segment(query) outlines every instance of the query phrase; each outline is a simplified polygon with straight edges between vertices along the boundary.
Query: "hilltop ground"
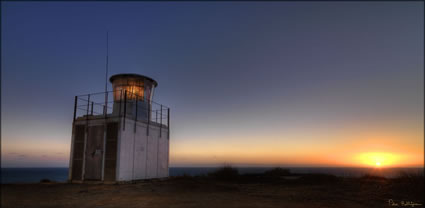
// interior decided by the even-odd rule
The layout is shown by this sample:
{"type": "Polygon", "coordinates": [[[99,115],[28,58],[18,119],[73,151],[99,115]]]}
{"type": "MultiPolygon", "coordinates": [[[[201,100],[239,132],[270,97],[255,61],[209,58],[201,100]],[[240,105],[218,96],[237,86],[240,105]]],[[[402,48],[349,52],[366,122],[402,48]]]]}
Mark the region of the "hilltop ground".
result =
{"type": "MultiPolygon", "coordinates": [[[[1,186],[1,207],[76,207],[80,208],[91,207],[174,207],[255,207],[333,207],[337,208],[346,207],[352,208],[359,207],[390,207],[389,200],[397,203],[399,207],[403,207],[402,200],[405,204],[410,202],[418,204],[424,204],[424,195],[423,177],[406,177],[395,179],[388,179],[370,176],[359,178],[339,178],[327,175],[293,175],[289,174],[249,175],[234,175],[226,173],[222,176],[214,175],[199,177],[174,177],[164,180],[147,180],[134,183],[120,184],[76,184],[60,183],[10,184],[1,186]]],[[[413,205],[413,207],[425,207],[422,205],[413,205]]]]}

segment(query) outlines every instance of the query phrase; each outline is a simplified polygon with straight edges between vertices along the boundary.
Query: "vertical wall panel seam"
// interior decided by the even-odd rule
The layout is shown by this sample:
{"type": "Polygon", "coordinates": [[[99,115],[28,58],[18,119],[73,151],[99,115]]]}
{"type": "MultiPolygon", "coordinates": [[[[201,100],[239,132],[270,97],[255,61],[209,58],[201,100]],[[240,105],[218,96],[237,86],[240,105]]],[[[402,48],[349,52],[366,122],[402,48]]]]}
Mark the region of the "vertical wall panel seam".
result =
{"type": "Polygon", "coordinates": [[[73,159],[75,158],[73,157],[74,151],[75,134],[75,124],[73,121],[72,132],[71,142],[70,153],[70,157],[69,164],[68,177],[69,181],[72,181],[73,159]]]}

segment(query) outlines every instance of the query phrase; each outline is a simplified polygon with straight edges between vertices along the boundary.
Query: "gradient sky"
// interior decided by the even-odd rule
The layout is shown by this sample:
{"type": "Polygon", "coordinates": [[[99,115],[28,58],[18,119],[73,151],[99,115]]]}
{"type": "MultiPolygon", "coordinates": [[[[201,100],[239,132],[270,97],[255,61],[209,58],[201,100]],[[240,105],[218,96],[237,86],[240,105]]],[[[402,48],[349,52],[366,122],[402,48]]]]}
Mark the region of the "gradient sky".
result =
{"type": "Polygon", "coordinates": [[[424,2],[418,2],[140,2],[1,2],[2,101],[1,118],[1,155],[2,167],[68,167],[70,149],[74,96],[103,90],[104,82],[106,30],[110,32],[110,74],[125,73],[139,73],[156,79],[159,84],[153,100],[171,107],[170,166],[210,166],[228,164],[243,166],[368,166],[380,159],[385,166],[424,166],[424,2]]]}

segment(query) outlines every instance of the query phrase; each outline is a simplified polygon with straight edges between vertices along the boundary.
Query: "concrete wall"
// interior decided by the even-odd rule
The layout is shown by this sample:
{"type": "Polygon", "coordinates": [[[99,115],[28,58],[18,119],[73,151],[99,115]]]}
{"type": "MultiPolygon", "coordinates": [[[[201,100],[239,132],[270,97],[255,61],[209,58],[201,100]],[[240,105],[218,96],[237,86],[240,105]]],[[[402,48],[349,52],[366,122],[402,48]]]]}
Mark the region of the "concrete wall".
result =
{"type": "Polygon", "coordinates": [[[159,152],[158,173],[158,177],[162,178],[163,177],[168,177],[169,175],[169,144],[168,133],[168,129],[162,129],[162,134],[160,138],[159,139],[159,152]]]}
{"type": "Polygon", "coordinates": [[[118,169],[117,181],[122,181],[142,179],[157,178],[168,177],[169,147],[168,130],[164,126],[160,135],[160,126],[153,124],[149,124],[149,137],[147,134],[147,124],[143,122],[136,122],[130,119],[126,119],[125,123],[125,128],[123,129],[123,122],[121,125],[118,149],[118,158],[117,171],[118,169]]]}
{"type": "Polygon", "coordinates": [[[135,139],[134,154],[134,171],[133,180],[141,179],[145,179],[146,177],[146,146],[147,138],[146,134],[147,130],[146,125],[141,124],[140,122],[136,122],[137,127],[136,131],[134,135],[135,139]]]}

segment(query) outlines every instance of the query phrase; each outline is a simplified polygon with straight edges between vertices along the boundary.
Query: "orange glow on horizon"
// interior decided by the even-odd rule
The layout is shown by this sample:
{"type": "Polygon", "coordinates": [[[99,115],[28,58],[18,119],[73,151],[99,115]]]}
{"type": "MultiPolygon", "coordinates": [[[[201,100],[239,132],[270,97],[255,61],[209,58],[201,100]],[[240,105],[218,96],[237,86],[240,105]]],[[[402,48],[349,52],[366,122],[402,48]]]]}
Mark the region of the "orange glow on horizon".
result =
{"type": "MultiPolygon", "coordinates": [[[[336,167],[367,167],[380,169],[398,167],[424,167],[423,134],[416,131],[378,130],[359,129],[355,130],[347,129],[336,131],[322,132],[322,129],[303,132],[299,129],[277,133],[272,130],[268,132],[246,129],[228,129],[216,127],[205,135],[202,129],[173,131],[171,136],[176,139],[170,140],[170,166],[188,167],[193,166],[219,166],[226,164],[237,166],[273,166],[336,167]]],[[[2,141],[2,160],[3,164],[51,164],[68,166],[70,150],[70,139],[59,134],[55,134],[40,132],[40,136],[27,140],[23,138],[8,138],[2,141]]]]}
{"type": "Polygon", "coordinates": [[[401,161],[403,157],[401,155],[393,153],[381,152],[369,152],[365,153],[361,153],[354,159],[362,165],[372,167],[388,167],[399,166],[401,161]]]}
{"type": "Polygon", "coordinates": [[[213,134],[205,135],[189,140],[171,141],[170,160],[172,165],[180,166],[203,165],[207,166],[225,164],[243,165],[298,166],[339,167],[367,167],[382,168],[405,167],[423,167],[423,142],[419,139],[422,135],[399,131],[393,131],[389,132],[365,130],[356,132],[346,130],[329,133],[325,136],[319,132],[310,131],[303,134],[288,132],[278,135],[274,133],[261,133],[251,132],[235,134],[225,140],[213,134]]]}

